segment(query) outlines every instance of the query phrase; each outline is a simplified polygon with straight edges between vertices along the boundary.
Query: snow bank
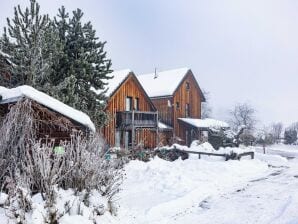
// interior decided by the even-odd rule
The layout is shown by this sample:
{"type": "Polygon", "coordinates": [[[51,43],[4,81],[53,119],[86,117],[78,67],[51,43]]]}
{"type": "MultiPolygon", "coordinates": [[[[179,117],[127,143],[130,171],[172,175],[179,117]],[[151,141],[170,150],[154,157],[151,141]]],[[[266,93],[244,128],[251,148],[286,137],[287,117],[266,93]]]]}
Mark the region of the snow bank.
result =
{"type": "Polygon", "coordinates": [[[187,211],[193,206],[198,207],[203,200],[210,196],[238,186],[255,177],[263,175],[268,172],[268,165],[258,160],[231,161],[225,162],[218,162],[203,160],[177,160],[173,162],[168,162],[157,157],[151,161],[146,163],[139,161],[131,161],[125,166],[126,178],[122,186],[123,190],[119,195],[121,206],[119,212],[119,220],[123,223],[170,223],[176,215],[187,211]]]}
{"type": "Polygon", "coordinates": [[[278,155],[274,155],[258,153],[256,151],[255,155],[255,159],[257,159],[261,161],[265,162],[270,165],[275,166],[283,166],[287,165],[288,160],[284,157],[278,155]]]}
{"type": "MultiPolygon", "coordinates": [[[[113,223],[114,218],[110,215],[108,201],[105,197],[101,196],[99,192],[94,190],[90,192],[89,203],[88,207],[83,203],[83,199],[85,199],[85,192],[75,194],[72,189],[66,190],[59,189],[57,192],[58,193],[56,207],[58,216],[62,216],[58,223],[65,224],[93,224],[95,219],[97,223],[113,223]]],[[[39,224],[44,223],[44,220],[47,216],[47,212],[45,208],[45,202],[42,198],[41,194],[36,194],[31,198],[32,204],[32,212],[26,214],[28,219],[28,223],[35,224],[39,224]]],[[[14,223],[5,215],[6,211],[2,208],[0,208],[0,223],[14,223]]],[[[2,193],[0,197],[1,202],[7,199],[7,195],[2,193]]]]}
{"type": "Polygon", "coordinates": [[[17,100],[17,98],[24,97],[28,98],[37,102],[40,104],[45,106],[61,114],[62,114],[87,127],[92,131],[95,132],[95,126],[88,115],[67,105],[56,99],[42,92],[37,90],[32,87],[25,85],[17,87],[16,88],[8,89],[4,87],[0,87],[0,95],[2,96],[2,100],[13,99],[17,100]]]}

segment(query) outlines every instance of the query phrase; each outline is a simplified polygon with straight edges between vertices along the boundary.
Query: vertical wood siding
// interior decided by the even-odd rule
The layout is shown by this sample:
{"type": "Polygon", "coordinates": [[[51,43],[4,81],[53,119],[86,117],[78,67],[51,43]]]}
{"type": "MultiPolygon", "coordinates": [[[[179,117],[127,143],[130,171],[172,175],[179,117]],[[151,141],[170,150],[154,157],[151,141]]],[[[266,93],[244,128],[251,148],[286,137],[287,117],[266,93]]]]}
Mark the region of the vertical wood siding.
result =
{"type": "MultiPolygon", "coordinates": [[[[181,122],[179,122],[178,118],[186,117],[186,104],[189,104],[189,117],[194,118],[201,118],[201,105],[202,99],[200,90],[195,79],[190,71],[182,81],[172,96],[167,97],[153,98],[152,101],[159,113],[159,117],[161,121],[173,127],[174,131],[174,135],[181,138],[185,142],[181,142],[185,144],[186,137],[185,134],[189,128],[181,122]],[[189,88],[187,91],[186,83],[189,83],[189,88]],[[180,104],[178,109],[176,105],[177,101],[180,104]],[[171,107],[168,106],[168,100],[171,104],[171,107]]],[[[168,132],[166,136],[169,136],[168,132]]]]}
{"type": "Polygon", "coordinates": [[[172,97],[164,97],[166,98],[161,98],[151,99],[154,105],[158,112],[159,119],[164,123],[170,126],[173,126],[173,101],[172,97]]]}
{"type": "MultiPolygon", "coordinates": [[[[116,117],[116,111],[125,111],[125,101],[127,96],[134,98],[139,98],[139,111],[154,111],[154,109],[146,95],[142,89],[139,85],[134,75],[130,74],[122,85],[118,89],[108,101],[108,106],[107,104],[106,111],[110,117],[110,121],[103,129],[103,134],[107,142],[111,146],[115,146],[115,139],[116,117]]],[[[136,138],[137,144],[144,140],[145,147],[154,147],[156,144],[156,135],[153,131],[145,129],[147,130],[138,130],[136,133],[136,138]]],[[[134,100],[132,100],[133,104],[134,104],[134,100]]]]}
{"type": "Polygon", "coordinates": [[[178,118],[181,118],[186,117],[186,112],[185,108],[186,108],[185,104],[189,104],[190,108],[190,118],[201,118],[201,99],[200,90],[196,84],[196,81],[193,76],[189,73],[188,73],[177,89],[174,94],[173,101],[174,105],[176,105],[176,102],[179,102],[180,106],[179,110],[175,108],[173,112],[174,122],[173,120],[174,125],[173,125],[175,136],[179,136],[181,138],[185,141],[186,139],[185,133],[188,128],[181,122],[179,122],[178,118]],[[189,90],[187,90],[186,85],[186,83],[189,83],[189,90]]]}

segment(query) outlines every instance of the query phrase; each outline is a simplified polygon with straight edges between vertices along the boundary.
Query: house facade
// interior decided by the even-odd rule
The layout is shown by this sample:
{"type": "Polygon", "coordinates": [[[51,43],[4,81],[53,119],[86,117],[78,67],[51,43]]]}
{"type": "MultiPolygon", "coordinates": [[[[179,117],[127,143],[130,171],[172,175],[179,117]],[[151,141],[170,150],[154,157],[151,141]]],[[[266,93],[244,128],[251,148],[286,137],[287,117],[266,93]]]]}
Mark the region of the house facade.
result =
{"type": "Polygon", "coordinates": [[[162,72],[158,72],[137,76],[140,82],[152,101],[158,112],[160,121],[172,129],[172,132],[168,127],[167,131],[160,130],[161,135],[160,139],[163,139],[163,142],[170,142],[170,137],[182,144],[189,145],[192,140],[199,138],[200,134],[197,130],[197,128],[179,118],[200,119],[201,117],[201,103],[205,101],[205,98],[192,71],[187,68],[180,68],[182,69],[171,70],[162,72]]]}
{"type": "Polygon", "coordinates": [[[107,125],[103,127],[101,131],[107,142],[110,147],[133,148],[137,147],[148,148],[155,148],[157,143],[158,121],[158,112],[137,78],[131,70],[122,70],[120,71],[115,71],[109,75],[114,78],[108,80],[106,95],[108,98],[106,104],[105,112],[109,115],[110,119],[107,125]]]}

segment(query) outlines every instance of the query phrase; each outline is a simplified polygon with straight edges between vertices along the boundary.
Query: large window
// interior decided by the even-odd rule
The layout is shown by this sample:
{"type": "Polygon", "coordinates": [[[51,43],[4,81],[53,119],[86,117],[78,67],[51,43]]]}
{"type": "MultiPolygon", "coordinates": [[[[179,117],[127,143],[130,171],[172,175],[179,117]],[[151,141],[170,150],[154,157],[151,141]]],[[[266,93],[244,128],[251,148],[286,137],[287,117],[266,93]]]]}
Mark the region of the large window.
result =
{"type": "Polygon", "coordinates": [[[179,110],[180,109],[180,105],[179,102],[176,102],[176,110],[179,110]]]}
{"type": "Polygon", "coordinates": [[[190,106],[187,102],[187,104],[185,104],[185,117],[190,117],[190,106]]]}
{"type": "Polygon", "coordinates": [[[132,97],[126,97],[125,108],[126,111],[132,111],[132,97]]]}

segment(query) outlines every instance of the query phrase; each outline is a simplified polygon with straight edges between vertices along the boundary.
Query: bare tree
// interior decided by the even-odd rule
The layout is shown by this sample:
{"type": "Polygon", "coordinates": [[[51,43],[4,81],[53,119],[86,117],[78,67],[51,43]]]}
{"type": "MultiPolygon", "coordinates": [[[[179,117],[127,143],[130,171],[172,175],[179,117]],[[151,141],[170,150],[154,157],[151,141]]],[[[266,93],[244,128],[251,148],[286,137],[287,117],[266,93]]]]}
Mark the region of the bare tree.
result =
{"type": "Polygon", "coordinates": [[[280,139],[282,132],[283,128],[283,124],[280,122],[276,122],[278,123],[274,123],[271,125],[271,129],[270,131],[273,137],[274,141],[274,142],[278,142],[279,138],[280,139]]]}
{"type": "Polygon", "coordinates": [[[242,103],[244,104],[236,104],[234,108],[230,111],[230,118],[229,123],[230,123],[232,128],[237,131],[241,127],[245,126],[246,130],[248,130],[252,131],[255,127],[257,121],[255,117],[256,110],[250,105],[246,103],[242,103]]]}
{"type": "Polygon", "coordinates": [[[206,101],[207,102],[202,102],[201,107],[202,105],[201,113],[201,117],[202,119],[209,118],[212,116],[212,108],[211,108],[209,100],[210,100],[210,93],[207,91],[203,89],[203,93],[205,97],[206,101]]]}

